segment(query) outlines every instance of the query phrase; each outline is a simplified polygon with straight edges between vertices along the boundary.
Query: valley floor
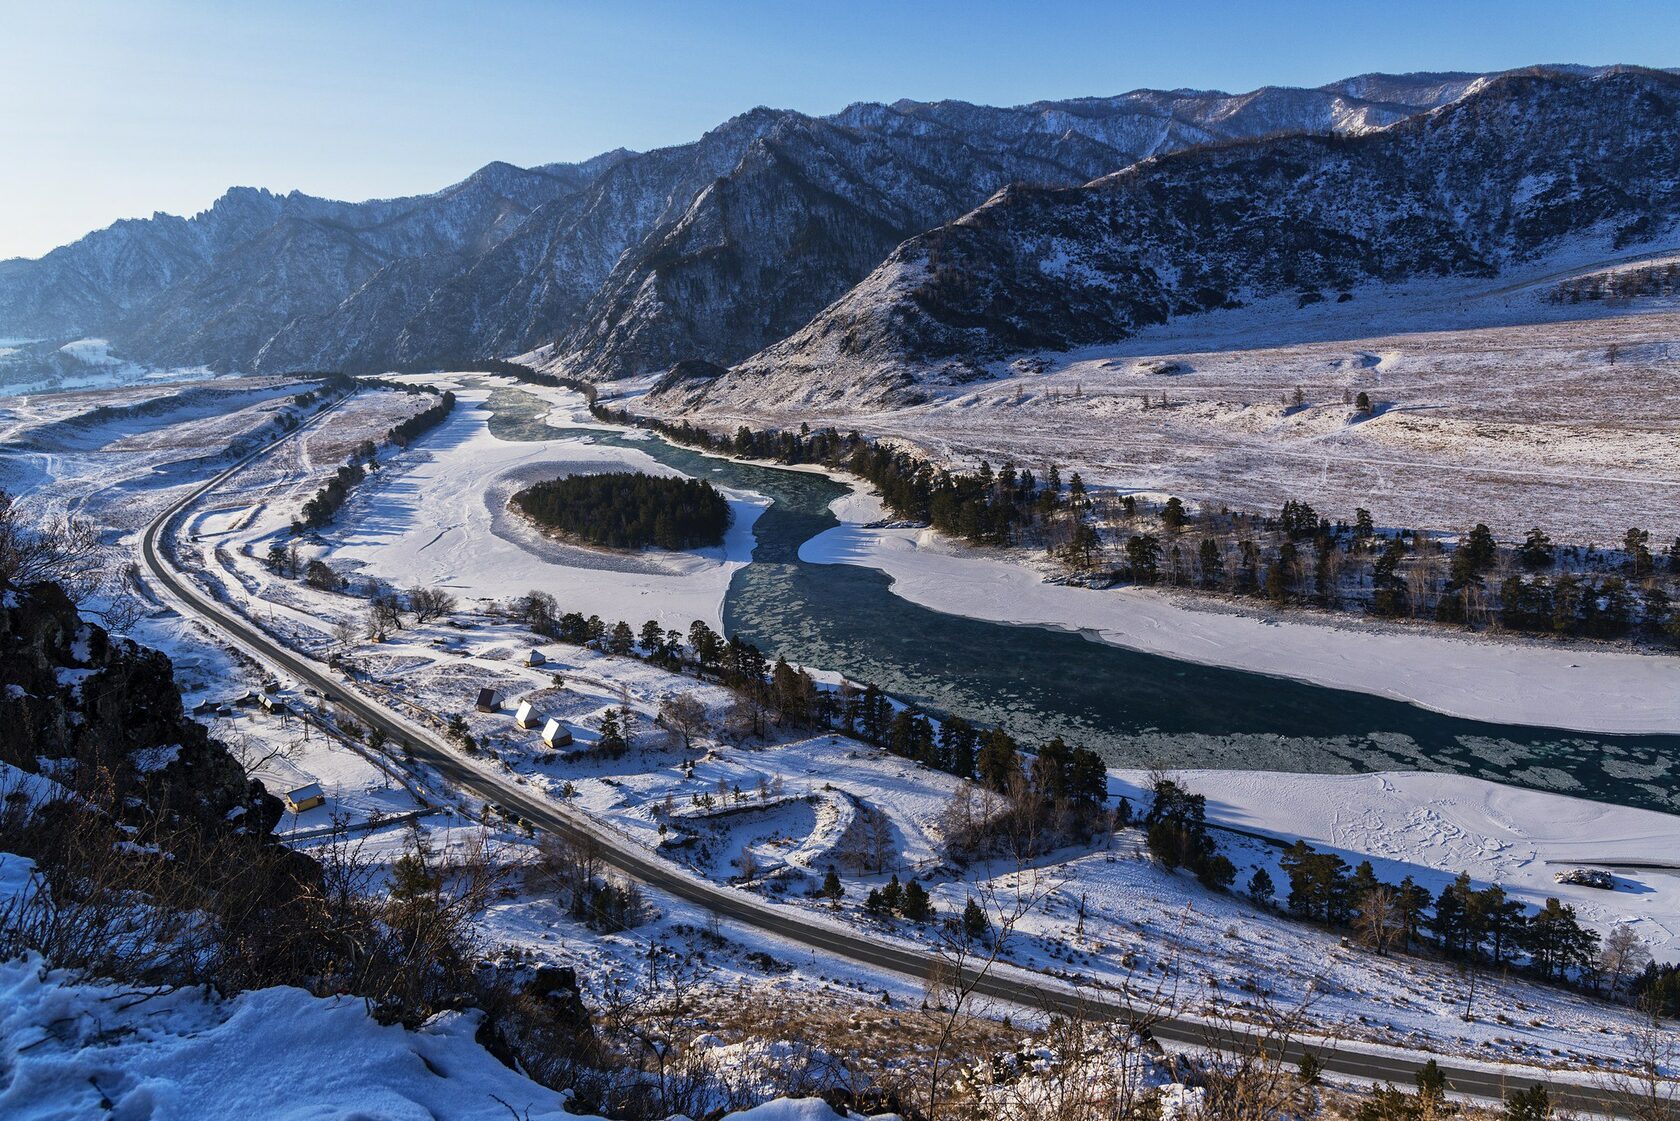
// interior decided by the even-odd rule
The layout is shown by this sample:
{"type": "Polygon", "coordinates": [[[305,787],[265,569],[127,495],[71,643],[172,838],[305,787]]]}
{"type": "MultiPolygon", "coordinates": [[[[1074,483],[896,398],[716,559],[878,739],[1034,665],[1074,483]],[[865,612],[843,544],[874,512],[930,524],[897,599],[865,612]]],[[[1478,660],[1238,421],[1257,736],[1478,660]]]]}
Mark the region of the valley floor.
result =
{"type": "MultiPolygon", "coordinates": [[[[1119,491],[1176,494],[1189,503],[1273,512],[1287,500],[1306,501],[1327,517],[1351,521],[1356,507],[1369,508],[1379,526],[1461,530],[1483,521],[1507,541],[1538,525],[1562,542],[1608,544],[1636,525],[1664,544],[1680,532],[1680,446],[1673,434],[1674,403],[1679,397],[1680,314],[1670,299],[1640,299],[1560,306],[1546,300],[1561,277],[1593,270],[1598,250],[1586,248],[1500,281],[1442,280],[1355,289],[1351,301],[1297,307],[1283,298],[1179,319],[1114,344],[995,363],[990,380],[946,384],[936,370],[906,369],[919,403],[883,406],[864,371],[839,353],[828,366],[728,379],[702,397],[691,418],[713,429],[826,426],[902,442],[939,462],[970,468],[982,458],[1040,471],[1052,462],[1119,491]],[[1354,408],[1361,392],[1373,402],[1370,416],[1354,408]]],[[[687,407],[682,397],[639,401],[638,411],[674,416],[687,407]]]]}
{"type": "MultiPolygon", "coordinates": [[[[1316,1023],[1345,1037],[1539,1065],[1590,1063],[1625,1047],[1639,1026],[1631,1012],[1516,979],[1477,979],[1474,1020],[1460,1019],[1466,980],[1451,966],[1424,958],[1381,958],[1342,946],[1340,937],[1204,889],[1141,858],[1136,832],[1120,832],[1106,849],[1054,853],[1031,867],[951,869],[940,863],[941,818],[957,780],[840,737],[783,736],[759,745],[723,737],[728,694],[632,660],[544,642],[487,609],[487,602],[538,587],[552,590],[562,607],[678,626],[715,615],[761,500],[739,494],[730,545],[670,575],[588,566],[496,533],[485,498],[497,480],[530,468],[641,462],[634,449],[592,444],[574,434],[541,443],[497,441],[478,407],[493,383],[476,377],[458,383],[463,399],[451,421],[381,467],[307,553],[396,583],[437,582],[466,600],[455,617],[368,640],[363,600],[272,574],[263,561],[269,541],[284,540],[293,510],[358,440],[392,423],[379,395],[370,395],[209,499],[188,522],[180,554],[195,577],[251,618],[318,659],[337,648],[355,664],[366,691],[435,726],[460,712],[484,752],[477,762],[536,792],[569,797],[632,843],[813,914],[927,945],[932,932],[901,922],[888,929],[860,912],[865,893],[892,874],[921,877],[946,915],[976,896],[1000,913],[1026,898],[1005,962],[1083,983],[1134,992],[1144,975],[1180,1007],[1243,1019],[1310,1000],[1316,1023]],[[606,708],[635,712],[634,750],[618,761],[557,754],[510,716],[522,698],[563,721],[580,749],[597,741],[606,708]],[[707,706],[710,729],[687,751],[653,723],[664,698],[690,692],[707,706]],[[844,873],[846,898],[837,913],[804,895],[831,863],[844,873]],[[504,693],[498,712],[476,713],[470,703],[484,686],[504,693]]],[[[1680,836],[1680,819],[1437,775],[1315,776],[1187,775],[1220,825],[1314,842],[1436,887],[1460,869],[1502,882],[1529,901],[1558,894],[1597,928],[1632,920],[1665,961],[1680,955],[1680,880],[1632,865],[1660,860],[1665,840],[1680,836]],[[1548,884],[1552,858],[1625,863],[1615,893],[1548,884]]],[[[402,780],[336,735],[247,709],[219,716],[218,734],[242,743],[248,761],[278,785],[313,778],[329,801],[282,824],[301,844],[336,815],[356,829],[371,859],[390,861],[410,842],[406,814],[435,809],[413,826],[440,849],[477,843],[484,818],[509,863],[530,862],[533,848],[521,830],[422,772],[402,780]]],[[[599,936],[568,917],[547,888],[529,882],[483,915],[485,936],[528,957],[577,965],[597,991],[634,974],[655,941],[703,953],[706,916],[655,894],[656,919],[623,935],[599,936]]],[[[184,479],[205,477],[199,445],[169,450],[129,429],[87,436],[87,449],[37,451],[8,460],[41,496],[66,502],[90,479],[128,491],[123,532],[138,529],[184,479]]],[[[811,954],[774,938],[725,926],[719,981],[854,1001],[919,1002],[926,986],[811,954]]],[[[175,656],[192,702],[228,700],[266,677],[182,620],[158,610],[135,633],[175,656]]],[[[1045,587],[1028,570],[917,545],[908,555],[943,558],[947,583],[972,582],[980,564],[1009,601],[1045,587]]],[[[855,495],[840,505],[847,524],[807,548],[837,551],[875,511],[855,495]]],[[[1277,865],[1274,845],[1234,836],[1227,847],[1241,869],[1277,865]]],[[[331,704],[282,682],[279,698],[332,723],[331,704]]],[[[1115,772],[1111,790],[1135,795],[1140,776],[1115,772]]],[[[274,403],[265,396],[239,424],[261,423],[274,403]]],[[[568,417],[574,395],[548,394],[559,415],[568,417]]]]}

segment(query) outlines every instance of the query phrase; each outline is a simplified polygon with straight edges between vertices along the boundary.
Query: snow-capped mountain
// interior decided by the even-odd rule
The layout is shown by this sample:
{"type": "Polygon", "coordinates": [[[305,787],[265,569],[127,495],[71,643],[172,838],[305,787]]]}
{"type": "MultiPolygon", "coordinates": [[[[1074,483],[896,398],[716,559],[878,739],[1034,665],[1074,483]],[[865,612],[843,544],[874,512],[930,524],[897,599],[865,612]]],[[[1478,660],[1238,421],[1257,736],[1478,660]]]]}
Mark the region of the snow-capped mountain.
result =
{"type": "MultiPolygon", "coordinates": [[[[1515,263],[1536,258],[1569,238],[1591,234],[1614,244],[1647,241],[1666,232],[1680,213],[1680,78],[1668,72],[1621,69],[1589,72],[1554,70],[1515,73],[1484,81],[1443,80],[1444,106],[1359,135],[1291,135],[1196,148],[1150,159],[1077,188],[1009,186],[963,217],[900,244],[871,274],[804,327],[705,387],[695,382],[679,390],[690,400],[824,399],[854,393],[900,401],[917,399],[920,380],[961,381],[986,375],[989,363],[1009,354],[1115,341],[1172,318],[1276,295],[1296,295],[1303,302],[1337,298],[1354,285],[1437,276],[1493,276],[1515,263]]],[[[1364,89],[1378,78],[1340,84],[1364,89]]]]}
{"type": "Polygon", "coordinates": [[[1010,182],[1072,187],[1163,152],[1280,132],[1361,134],[1461,98],[1485,81],[1480,75],[1358,77],[1317,89],[1266,88],[1245,94],[1149,91],[999,109],[956,102],[859,104],[825,119],[761,108],[730,120],[691,144],[639,154],[616,151],[581,164],[521,169],[497,162],[438,194],[354,204],[236,187],[201,215],[123,221],[38,259],[0,262],[0,337],[109,337],[119,354],[148,364],[266,370],[416,366],[543,347],[545,360],[590,377],[660,370],[682,359],[736,362],[793,331],[867,274],[901,241],[962,214],[1010,182]]]}

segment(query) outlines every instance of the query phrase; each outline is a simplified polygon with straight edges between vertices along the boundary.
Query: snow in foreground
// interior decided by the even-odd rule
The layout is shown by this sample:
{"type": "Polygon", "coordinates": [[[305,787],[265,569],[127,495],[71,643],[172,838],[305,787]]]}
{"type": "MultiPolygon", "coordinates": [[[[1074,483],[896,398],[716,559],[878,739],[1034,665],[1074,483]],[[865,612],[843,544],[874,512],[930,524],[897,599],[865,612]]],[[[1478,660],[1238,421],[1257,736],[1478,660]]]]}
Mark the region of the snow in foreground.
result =
{"type": "MultiPolygon", "coordinates": [[[[474,1040],[477,1013],[442,1013],[416,1032],[375,1023],[357,998],[317,999],[296,988],[270,988],[219,1001],[192,989],[152,995],[124,986],[75,982],[36,959],[0,963],[0,1115],[14,1121],[55,1121],[98,1116],[174,1121],[236,1117],[285,1119],[376,1118],[386,1121],[465,1121],[508,1117],[589,1121],[565,1110],[566,1093],[547,1089],[502,1065],[474,1040]]],[[[754,1121],[817,1121],[835,1116],[820,1099],[772,1102],[736,1116],[754,1121]]]]}

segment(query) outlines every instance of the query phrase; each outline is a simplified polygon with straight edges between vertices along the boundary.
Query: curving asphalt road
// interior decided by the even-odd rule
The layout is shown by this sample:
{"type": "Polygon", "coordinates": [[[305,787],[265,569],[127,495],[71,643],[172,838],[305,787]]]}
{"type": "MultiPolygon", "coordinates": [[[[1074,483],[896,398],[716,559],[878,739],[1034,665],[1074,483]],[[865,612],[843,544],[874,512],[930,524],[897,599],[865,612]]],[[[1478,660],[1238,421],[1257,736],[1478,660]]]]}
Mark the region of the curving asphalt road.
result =
{"type": "MultiPolygon", "coordinates": [[[[629,877],[730,920],[815,950],[921,981],[941,963],[933,952],[866,936],[707,881],[653,855],[589,818],[476,765],[426,729],[346,687],[323,665],[292,650],[196,586],[171,565],[166,543],[191,505],[275,447],[307,430],[331,407],[197,487],[158,516],[146,529],[141,540],[143,565],[182,607],[260,660],[333,698],[368,726],[378,728],[453,783],[482,798],[515,810],[538,828],[569,839],[595,843],[603,863],[629,877]]],[[[1538,1068],[1460,1065],[1445,1056],[1338,1041],[1291,1040],[1282,1048],[1284,1061],[1295,1062],[1308,1049],[1319,1059],[1326,1074],[1353,1081],[1390,1082],[1410,1089],[1416,1072],[1430,1058],[1437,1059],[1454,1094],[1490,1100],[1502,1098],[1511,1090],[1543,1082],[1559,1108],[1611,1116],[1627,1114],[1614,1091],[1590,1081],[1572,1081],[1538,1068]]],[[[1105,990],[1074,986],[1014,969],[998,968],[982,972],[974,983],[976,993],[1026,1008],[1117,1020],[1134,1020],[1137,1014],[1105,990]]],[[[1181,1015],[1149,1020],[1149,1033],[1164,1043],[1250,1053],[1275,1044],[1243,1025],[1181,1015]]]]}

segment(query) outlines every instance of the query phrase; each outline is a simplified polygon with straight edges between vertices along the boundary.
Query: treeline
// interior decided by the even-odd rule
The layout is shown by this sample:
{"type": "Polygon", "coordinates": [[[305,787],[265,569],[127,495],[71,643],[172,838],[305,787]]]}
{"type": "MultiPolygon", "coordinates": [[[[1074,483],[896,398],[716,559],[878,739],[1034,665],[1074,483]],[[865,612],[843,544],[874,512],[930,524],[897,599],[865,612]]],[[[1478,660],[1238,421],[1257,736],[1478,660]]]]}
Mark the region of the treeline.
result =
{"type": "Polygon", "coordinates": [[[1548,294],[1548,302],[1574,304],[1581,302],[1656,296],[1671,296],[1680,290],[1680,264],[1672,263],[1646,266],[1592,274],[1560,281],[1548,294]]]}
{"type": "MultiPolygon", "coordinates": [[[[387,431],[386,440],[399,448],[406,448],[421,435],[443,423],[449,416],[455,403],[454,393],[443,391],[438,402],[423,411],[400,422],[387,431]]],[[[417,387],[406,390],[410,392],[436,392],[429,387],[417,387]]]]}
{"type": "MultiPolygon", "coordinates": [[[[374,462],[378,450],[372,440],[364,440],[316,493],[305,502],[291,524],[291,533],[296,534],[323,527],[331,522],[354,488],[367,477],[367,465],[374,462]]],[[[388,429],[384,440],[397,447],[406,448],[421,435],[442,423],[449,415],[455,403],[454,393],[430,387],[388,382],[380,379],[364,379],[364,383],[411,393],[426,393],[439,395],[438,402],[388,429]]]]}
{"type": "Polygon", "coordinates": [[[732,515],[726,499],[706,480],[651,475],[637,472],[613,472],[588,475],[574,475],[539,483],[513,494],[512,504],[539,525],[606,547],[633,549],[654,545],[674,550],[721,544],[732,515]]]}
{"type": "MultiPolygon", "coordinates": [[[[1501,967],[1526,957],[1530,969],[1544,979],[1558,981],[1590,975],[1598,963],[1599,935],[1578,922],[1574,909],[1552,898],[1536,912],[1509,898],[1499,884],[1476,890],[1465,872],[1434,896],[1407,876],[1398,885],[1380,882],[1368,860],[1351,869],[1337,854],[1321,852],[1298,840],[1280,861],[1289,882],[1286,906],[1291,914],[1336,928],[1353,930],[1378,953],[1430,944],[1451,960],[1501,967]]],[[[1268,884],[1251,882],[1251,894],[1262,897],[1268,884]]]]}
{"type": "MultiPolygon", "coordinates": [[[[1278,862],[1288,882],[1283,908],[1295,918],[1354,933],[1363,944],[1381,954],[1431,947],[1457,963],[1503,967],[1525,959],[1528,968],[1544,980],[1590,982],[1615,994],[1663,984],[1654,974],[1649,981],[1639,971],[1651,959],[1629,927],[1618,928],[1601,944],[1599,934],[1581,925],[1573,908],[1552,897],[1539,910],[1530,910],[1495,884],[1478,890],[1464,872],[1434,896],[1408,876],[1395,885],[1379,880],[1369,860],[1352,867],[1338,854],[1319,851],[1297,840],[1278,862]]],[[[1156,779],[1144,825],[1149,853],[1166,868],[1188,867],[1206,887],[1229,891],[1235,879],[1235,867],[1218,850],[1205,819],[1205,796],[1190,792],[1169,779],[1156,779]]],[[[1246,893],[1255,904],[1269,909],[1278,905],[1272,874],[1260,866],[1246,883],[1246,893]]]]}
{"type": "Polygon", "coordinates": [[[540,371],[519,363],[498,359],[477,359],[472,365],[486,372],[500,374],[522,382],[553,388],[566,388],[577,392],[584,396],[592,412],[595,412],[598,392],[594,384],[574,378],[540,371]]]}
{"type": "Polygon", "coordinates": [[[1471,627],[1497,624],[1511,630],[1560,636],[1614,639],[1634,635],[1664,643],[1680,643],[1680,627],[1671,586],[1680,573],[1680,537],[1657,552],[1648,529],[1630,527],[1619,550],[1557,546],[1537,527],[1520,544],[1502,545],[1479,523],[1450,548],[1438,536],[1414,529],[1378,530],[1368,509],[1357,509],[1353,521],[1332,521],[1305,502],[1286,500],[1275,515],[1192,508],[1175,496],[1157,503],[1130,495],[1090,492],[1076,471],[1064,481],[1057,465],[1046,466],[1041,477],[1007,462],[996,470],[984,460],[973,473],[943,469],[910,453],[835,430],[761,431],[742,426],[729,438],[682,421],[671,423],[598,406],[594,413],[603,420],[644,426],[678,443],[714,452],[846,470],[872,483],[894,516],[927,523],[941,532],[981,546],[1039,545],[1060,558],[1086,583],[1162,584],[1332,610],[1354,609],[1385,618],[1427,619],[1471,627]]]}

